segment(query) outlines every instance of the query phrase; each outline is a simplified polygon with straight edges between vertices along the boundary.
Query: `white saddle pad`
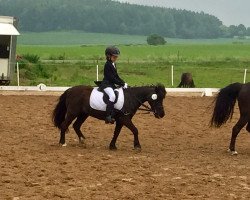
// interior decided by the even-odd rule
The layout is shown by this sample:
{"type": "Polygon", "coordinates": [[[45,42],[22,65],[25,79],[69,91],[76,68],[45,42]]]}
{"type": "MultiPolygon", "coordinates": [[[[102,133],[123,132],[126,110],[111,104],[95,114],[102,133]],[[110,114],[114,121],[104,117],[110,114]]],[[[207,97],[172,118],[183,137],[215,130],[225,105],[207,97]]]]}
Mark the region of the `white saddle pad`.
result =
{"type": "MultiPolygon", "coordinates": [[[[92,91],[92,92],[90,96],[90,104],[91,108],[96,109],[94,110],[106,111],[106,109],[107,105],[104,103],[103,98],[104,94],[101,92],[99,92],[97,87],[95,87],[92,91]]],[[[120,110],[123,108],[124,102],[124,96],[123,89],[121,88],[117,89],[114,90],[116,90],[120,93],[119,94],[117,102],[114,106],[115,109],[120,110]]]]}

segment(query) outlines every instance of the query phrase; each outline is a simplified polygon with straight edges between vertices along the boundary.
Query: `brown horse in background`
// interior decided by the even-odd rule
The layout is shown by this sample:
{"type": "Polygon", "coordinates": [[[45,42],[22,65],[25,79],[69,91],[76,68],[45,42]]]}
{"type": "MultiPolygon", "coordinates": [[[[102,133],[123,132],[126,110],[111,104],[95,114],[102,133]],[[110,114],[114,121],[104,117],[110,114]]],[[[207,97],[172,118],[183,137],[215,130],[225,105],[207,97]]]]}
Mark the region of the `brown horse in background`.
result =
{"type": "MultiPolygon", "coordinates": [[[[124,90],[124,105],[122,110],[120,111],[117,110],[114,117],[116,121],[115,131],[109,147],[111,149],[116,149],[116,141],[118,137],[123,126],[125,126],[133,132],[134,138],[134,148],[140,149],[141,147],[138,136],[138,130],[131,120],[141,105],[147,108],[146,110],[152,112],[156,118],[160,118],[164,117],[165,113],[163,105],[163,101],[166,95],[166,91],[164,86],[159,84],[155,86],[131,87],[124,90]],[[149,102],[150,107],[144,104],[144,102],[149,102]]],[[[105,120],[106,115],[106,111],[100,111],[92,109],[89,104],[90,96],[93,88],[89,86],[81,86],[76,86],[68,89],[60,96],[59,101],[54,110],[53,115],[53,121],[54,125],[60,129],[60,135],[61,135],[59,143],[63,146],[66,146],[65,139],[65,133],[68,129],[69,126],[75,118],[76,120],[73,125],[73,127],[79,139],[79,142],[82,143],[85,138],[80,129],[81,126],[84,122],[89,116],[102,120],[105,120]]]]}
{"type": "Polygon", "coordinates": [[[222,89],[220,91],[216,99],[213,113],[211,121],[211,126],[220,127],[225,123],[226,123],[229,118],[232,118],[234,109],[234,106],[236,102],[237,99],[240,112],[240,118],[232,130],[232,134],[231,141],[229,147],[229,151],[233,154],[231,155],[236,155],[237,153],[235,150],[235,145],[237,136],[242,128],[247,124],[246,130],[250,133],[250,83],[245,84],[237,83],[233,83],[222,89]]]}
{"type": "Polygon", "coordinates": [[[191,73],[183,73],[181,77],[181,81],[179,85],[178,86],[178,87],[191,88],[195,88],[195,86],[192,75],[191,73]]]}

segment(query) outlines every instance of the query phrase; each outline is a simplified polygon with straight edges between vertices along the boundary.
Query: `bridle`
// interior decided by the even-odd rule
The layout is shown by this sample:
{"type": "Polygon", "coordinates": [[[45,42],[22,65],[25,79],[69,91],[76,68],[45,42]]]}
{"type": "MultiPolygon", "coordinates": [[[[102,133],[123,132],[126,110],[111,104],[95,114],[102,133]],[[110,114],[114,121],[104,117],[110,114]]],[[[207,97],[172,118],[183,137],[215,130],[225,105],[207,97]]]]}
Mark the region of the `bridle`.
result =
{"type": "Polygon", "coordinates": [[[145,113],[143,114],[148,114],[152,112],[152,113],[156,114],[154,110],[142,102],[141,101],[141,100],[136,97],[134,98],[141,104],[139,105],[145,108],[138,108],[138,110],[144,111],[148,111],[145,113]]]}
{"type": "Polygon", "coordinates": [[[138,110],[145,111],[146,111],[148,112],[143,114],[149,114],[151,112],[155,114],[155,111],[151,108],[143,103],[141,103],[141,106],[145,107],[143,108],[138,108],[138,110]]]}
{"type": "MultiPolygon", "coordinates": [[[[143,113],[144,114],[151,114],[149,113],[158,114],[154,111],[156,110],[154,110],[150,107],[141,101],[137,96],[133,95],[136,100],[140,105],[141,106],[145,108],[138,108],[138,110],[145,111],[147,112],[143,113]]],[[[163,106],[154,106],[156,109],[156,107],[159,108],[163,108],[163,106]]]]}

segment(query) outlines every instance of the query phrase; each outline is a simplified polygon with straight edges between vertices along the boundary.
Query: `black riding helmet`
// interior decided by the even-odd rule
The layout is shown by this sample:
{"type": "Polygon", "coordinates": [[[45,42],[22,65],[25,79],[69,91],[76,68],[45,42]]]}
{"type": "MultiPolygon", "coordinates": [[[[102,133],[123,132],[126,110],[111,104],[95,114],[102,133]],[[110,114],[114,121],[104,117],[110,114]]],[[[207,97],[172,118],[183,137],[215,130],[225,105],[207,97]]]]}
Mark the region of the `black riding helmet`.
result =
{"type": "Polygon", "coordinates": [[[106,56],[119,56],[120,55],[120,51],[117,47],[113,46],[110,46],[106,48],[105,53],[106,56]]]}

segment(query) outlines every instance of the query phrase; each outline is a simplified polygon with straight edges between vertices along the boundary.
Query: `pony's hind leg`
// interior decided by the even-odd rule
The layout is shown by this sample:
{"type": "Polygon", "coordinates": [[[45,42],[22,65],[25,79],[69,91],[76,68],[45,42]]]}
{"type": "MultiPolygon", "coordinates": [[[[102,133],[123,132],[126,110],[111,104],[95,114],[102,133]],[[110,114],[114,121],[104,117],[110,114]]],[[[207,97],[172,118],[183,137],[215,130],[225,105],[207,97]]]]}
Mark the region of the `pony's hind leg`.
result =
{"type": "Polygon", "coordinates": [[[85,138],[85,137],[80,129],[81,127],[81,126],[88,117],[88,115],[87,114],[83,114],[79,116],[78,116],[76,121],[74,122],[73,127],[79,139],[79,143],[81,144],[85,143],[83,142],[85,138]]]}
{"type": "Polygon", "coordinates": [[[248,121],[246,117],[245,116],[241,116],[240,118],[234,127],[233,126],[231,140],[229,148],[229,150],[232,154],[233,155],[237,155],[237,151],[236,153],[235,148],[236,139],[241,129],[245,126],[248,121]]]}
{"type": "Polygon", "coordinates": [[[68,112],[64,121],[61,126],[60,140],[59,143],[60,145],[65,146],[67,145],[65,141],[65,134],[68,129],[69,126],[75,118],[75,116],[71,114],[68,114],[68,112]]]}

